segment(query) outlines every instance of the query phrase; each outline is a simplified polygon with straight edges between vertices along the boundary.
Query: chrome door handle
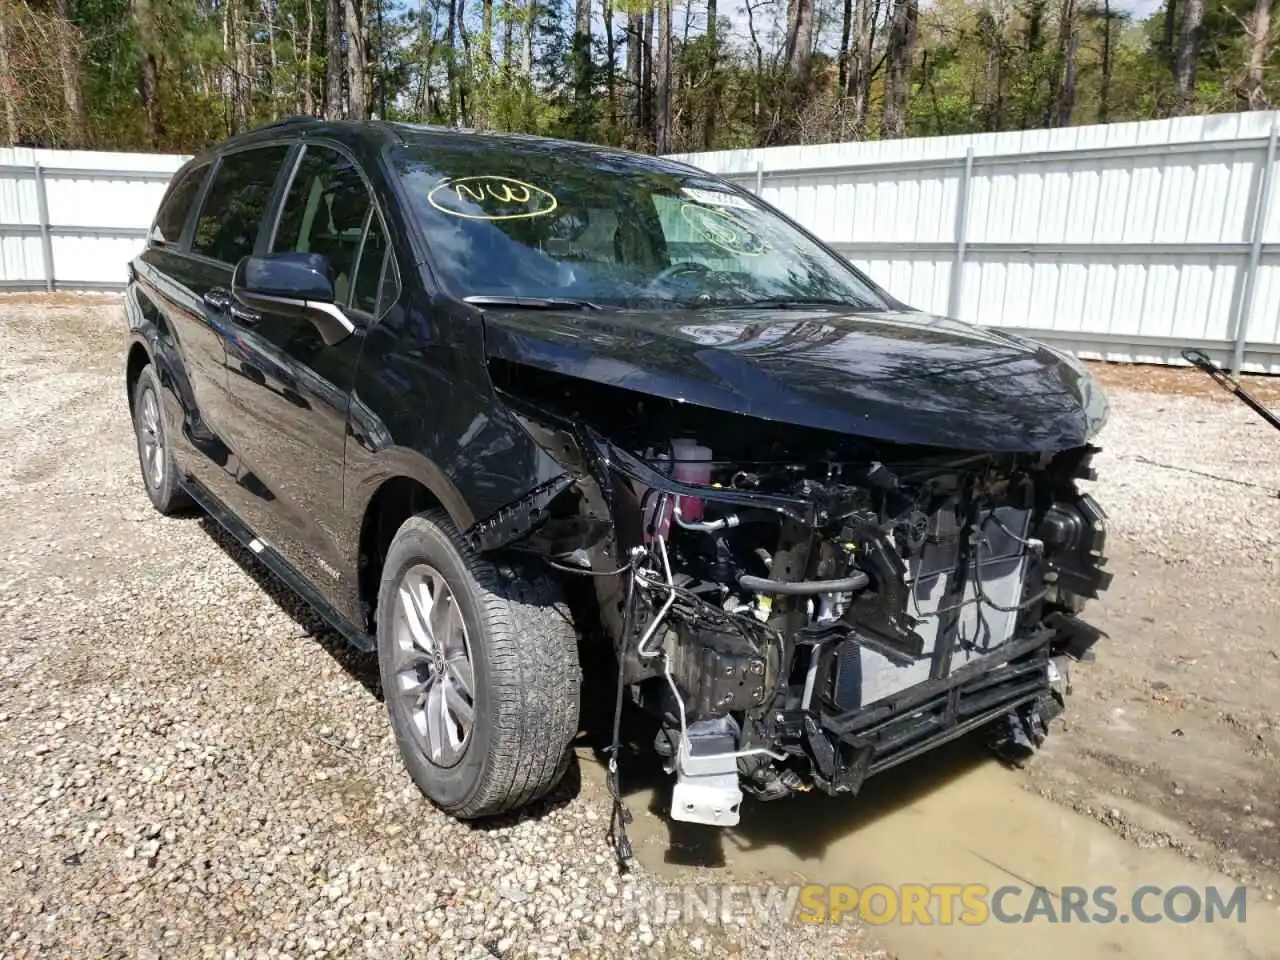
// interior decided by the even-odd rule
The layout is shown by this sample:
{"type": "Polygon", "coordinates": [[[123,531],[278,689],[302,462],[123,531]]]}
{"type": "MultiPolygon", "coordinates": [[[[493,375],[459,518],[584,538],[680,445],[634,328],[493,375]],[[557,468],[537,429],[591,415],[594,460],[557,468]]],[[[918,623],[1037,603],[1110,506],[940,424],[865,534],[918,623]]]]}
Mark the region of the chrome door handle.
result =
{"type": "Polygon", "coordinates": [[[233,299],[229,292],[221,288],[213,288],[206,292],[203,297],[203,301],[207,307],[213,310],[221,312],[226,310],[231,306],[233,299]]]}
{"type": "Polygon", "coordinates": [[[228,309],[228,313],[231,319],[243,326],[252,326],[258,323],[261,319],[261,313],[236,303],[232,303],[228,309]]]}

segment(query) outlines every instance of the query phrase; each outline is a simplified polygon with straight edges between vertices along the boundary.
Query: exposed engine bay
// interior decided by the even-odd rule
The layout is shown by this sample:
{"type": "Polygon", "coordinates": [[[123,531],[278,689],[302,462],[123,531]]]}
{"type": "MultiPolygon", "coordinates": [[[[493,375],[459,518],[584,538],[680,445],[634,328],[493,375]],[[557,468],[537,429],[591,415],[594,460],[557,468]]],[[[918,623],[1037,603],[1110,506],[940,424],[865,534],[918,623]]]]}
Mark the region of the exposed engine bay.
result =
{"type": "Polygon", "coordinates": [[[511,547],[538,553],[563,572],[591,575],[600,617],[617,655],[620,690],[660,720],[656,749],[674,775],[673,818],[712,825],[735,825],[744,794],[767,801],[816,788],[832,794],[856,794],[866,778],[980,727],[987,729],[998,752],[1013,759],[1035,750],[1064,701],[1066,660],[1082,656],[1101,634],[1077,617],[1086,601],[1107,587],[1105,514],[1077,484],[1093,478],[1091,444],[1055,453],[981,453],[899,445],[701,408],[600,386],[567,400],[558,377],[496,366],[495,384],[524,427],[563,471],[472,532],[480,548],[511,547]]]}

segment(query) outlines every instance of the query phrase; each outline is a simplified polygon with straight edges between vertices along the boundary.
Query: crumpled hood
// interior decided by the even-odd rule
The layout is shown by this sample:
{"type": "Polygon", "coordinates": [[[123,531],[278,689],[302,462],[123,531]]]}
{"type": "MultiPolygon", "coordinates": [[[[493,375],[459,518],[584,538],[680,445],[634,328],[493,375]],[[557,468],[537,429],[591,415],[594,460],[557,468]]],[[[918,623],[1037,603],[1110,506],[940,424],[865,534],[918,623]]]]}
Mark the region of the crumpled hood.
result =
{"type": "Polygon", "coordinates": [[[1086,443],[1104,424],[1109,408],[1100,387],[1081,366],[1047,346],[998,331],[916,312],[862,313],[822,307],[811,310],[713,309],[690,311],[548,311],[494,308],[484,311],[488,356],[631,390],[749,416],[888,441],[982,452],[1033,452],[1062,450],[1086,443]]]}

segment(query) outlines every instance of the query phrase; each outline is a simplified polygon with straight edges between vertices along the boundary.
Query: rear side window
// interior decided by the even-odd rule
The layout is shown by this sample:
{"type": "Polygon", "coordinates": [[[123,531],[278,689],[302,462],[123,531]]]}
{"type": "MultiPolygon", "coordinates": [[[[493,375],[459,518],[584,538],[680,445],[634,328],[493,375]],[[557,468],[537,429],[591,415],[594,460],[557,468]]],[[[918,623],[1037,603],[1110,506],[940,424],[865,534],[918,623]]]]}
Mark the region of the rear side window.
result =
{"type": "Polygon", "coordinates": [[[263,217],[270,199],[276,176],[289,151],[288,145],[278,145],[239,152],[223,158],[216,171],[197,221],[191,245],[191,251],[233,265],[253,251],[263,217]]]}
{"type": "Polygon", "coordinates": [[[193,168],[185,173],[167,193],[157,213],[151,236],[152,243],[164,245],[174,245],[179,242],[189,213],[209,170],[209,164],[205,163],[193,168]]]}

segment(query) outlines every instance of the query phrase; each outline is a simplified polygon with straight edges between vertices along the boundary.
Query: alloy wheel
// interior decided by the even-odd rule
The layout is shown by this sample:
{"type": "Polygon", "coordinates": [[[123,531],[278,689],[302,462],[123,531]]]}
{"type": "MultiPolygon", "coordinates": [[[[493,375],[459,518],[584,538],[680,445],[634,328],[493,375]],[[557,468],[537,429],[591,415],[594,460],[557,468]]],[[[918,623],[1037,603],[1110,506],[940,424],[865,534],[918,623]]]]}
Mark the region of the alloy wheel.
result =
{"type": "Polygon", "coordinates": [[[143,391],[140,399],[138,423],[138,433],[142,451],[142,461],[147,480],[153,489],[159,489],[164,482],[165,462],[164,438],[160,419],[159,406],[154,390],[148,388],[143,391]]]}
{"type": "Polygon", "coordinates": [[[436,766],[454,766],[464,754],[474,727],[475,699],[475,678],[466,626],[454,594],[440,572],[427,564],[417,564],[405,572],[397,592],[393,625],[395,689],[388,694],[397,697],[410,720],[410,728],[424,755],[436,766]]]}

